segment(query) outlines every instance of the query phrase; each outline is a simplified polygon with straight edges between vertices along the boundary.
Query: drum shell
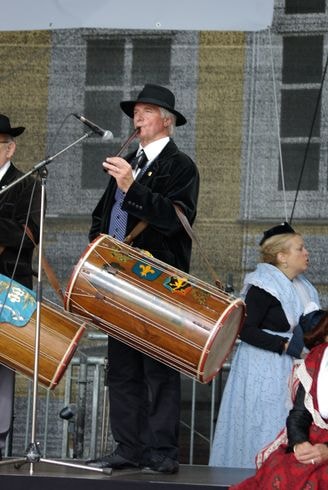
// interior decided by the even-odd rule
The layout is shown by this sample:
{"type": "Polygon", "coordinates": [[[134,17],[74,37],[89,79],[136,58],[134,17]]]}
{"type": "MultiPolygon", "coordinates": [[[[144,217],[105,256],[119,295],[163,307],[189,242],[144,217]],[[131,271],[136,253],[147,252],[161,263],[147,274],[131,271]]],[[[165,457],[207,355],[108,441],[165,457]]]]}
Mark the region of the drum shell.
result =
{"type": "Polygon", "coordinates": [[[208,382],[218,373],[222,364],[230,352],[240,329],[245,314],[245,304],[240,300],[232,297],[214,287],[145,254],[106,235],[101,235],[90,245],[82,256],[73,273],[66,292],[65,308],[86,318],[103,331],[121,341],[190,376],[194,377],[201,382],[208,382]],[[140,264],[145,264],[146,270],[151,268],[162,271],[158,278],[148,281],[133,273],[133,269],[140,264]],[[179,288],[174,292],[167,285],[172,279],[174,287],[174,278],[185,285],[185,289],[179,288]]]}
{"type": "MultiPolygon", "coordinates": [[[[41,303],[40,322],[40,335],[38,380],[40,384],[49,389],[54,389],[62,378],[84,332],[86,327],[85,323],[74,318],[70,315],[62,308],[45,299],[41,303]]],[[[37,313],[35,311],[29,322],[23,327],[16,327],[8,323],[1,322],[0,327],[0,363],[30,378],[33,378],[35,353],[34,348],[35,340],[36,318],[37,313]]]]}

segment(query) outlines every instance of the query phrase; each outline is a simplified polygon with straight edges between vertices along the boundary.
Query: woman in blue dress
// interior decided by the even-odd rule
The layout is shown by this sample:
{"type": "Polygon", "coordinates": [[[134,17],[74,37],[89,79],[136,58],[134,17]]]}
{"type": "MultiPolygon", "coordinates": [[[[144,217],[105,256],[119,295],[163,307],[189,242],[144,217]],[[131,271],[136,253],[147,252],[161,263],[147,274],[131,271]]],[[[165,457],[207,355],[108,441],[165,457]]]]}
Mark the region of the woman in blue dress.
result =
{"type": "Polygon", "coordinates": [[[222,399],[209,461],[209,466],[248,468],[255,468],[255,457],[260,450],[274,439],[283,427],[292,404],[289,383],[294,361],[304,355],[303,332],[300,322],[301,317],[321,308],[317,291],[302,274],[308,269],[309,256],[301,236],[287,223],[283,223],[266,231],[260,243],[262,260],[253,272],[246,275],[242,292],[245,299],[247,316],[240,334],[240,343],[233,358],[230,371],[222,399]]]}

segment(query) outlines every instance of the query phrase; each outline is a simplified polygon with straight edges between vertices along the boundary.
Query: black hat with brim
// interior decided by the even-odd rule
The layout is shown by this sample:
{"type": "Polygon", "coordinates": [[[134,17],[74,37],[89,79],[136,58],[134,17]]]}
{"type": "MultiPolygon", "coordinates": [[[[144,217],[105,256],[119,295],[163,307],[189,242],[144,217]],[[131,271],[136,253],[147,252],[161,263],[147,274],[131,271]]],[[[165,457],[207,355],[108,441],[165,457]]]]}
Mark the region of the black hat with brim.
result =
{"type": "Polygon", "coordinates": [[[152,104],[166,109],[170,112],[176,116],[176,126],[182,126],[187,122],[185,117],[179,112],[175,108],[175,97],[173,93],[168,89],[162,86],[151,84],[146,84],[142,90],[139,94],[136,100],[130,101],[122,101],[120,104],[121,109],[131,118],[135,117],[134,116],[134,108],[137,103],[152,104]]]}
{"type": "Polygon", "coordinates": [[[263,236],[259,244],[260,246],[269,238],[276,235],[287,234],[292,234],[296,233],[294,229],[286,222],[284,222],[280,224],[269,229],[265,231],[264,232],[263,236]]]}
{"type": "Polygon", "coordinates": [[[4,115],[0,114],[0,134],[7,134],[13,137],[18,136],[24,132],[25,128],[26,127],[11,127],[10,121],[8,117],[4,115]]]}

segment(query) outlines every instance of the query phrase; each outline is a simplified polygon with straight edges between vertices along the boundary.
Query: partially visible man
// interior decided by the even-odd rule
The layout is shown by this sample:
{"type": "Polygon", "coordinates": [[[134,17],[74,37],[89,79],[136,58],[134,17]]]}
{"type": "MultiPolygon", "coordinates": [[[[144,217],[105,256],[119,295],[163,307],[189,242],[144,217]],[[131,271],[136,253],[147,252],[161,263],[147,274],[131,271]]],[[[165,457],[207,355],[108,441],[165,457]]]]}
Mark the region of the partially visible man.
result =
{"type": "MultiPolygon", "coordinates": [[[[139,129],[139,149],[125,159],[118,157],[110,157],[102,164],[111,177],[107,189],[93,213],[89,239],[94,239],[101,233],[108,233],[120,241],[130,233],[139,221],[145,221],[149,225],[134,239],[133,246],[149,251],[157,258],[181,270],[188,271],[191,253],[191,241],[176,214],[174,204],[178,204],[192,225],[195,218],[199,187],[199,174],[196,166],[190,157],[180,151],[171,138],[175,127],[186,123],[184,116],[175,109],[175,97],[171,91],[159,85],[147,84],[134,101],[121,101],[121,109],[134,121],[134,127],[139,129]]],[[[100,459],[87,462],[92,466],[119,468],[142,466],[145,472],[177,473],[179,466],[180,377],[178,372],[114,339],[109,337],[109,385],[111,430],[118,447],[114,452],[100,459]]]]}
{"type": "MultiPolygon", "coordinates": [[[[33,285],[32,270],[32,260],[34,245],[30,238],[24,233],[26,225],[32,234],[36,243],[39,239],[40,185],[33,177],[29,177],[0,195],[0,273],[19,282],[32,290],[33,285]],[[29,205],[32,198],[31,207],[29,205]],[[29,207],[31,208],[28,216],[29,207]]],[[[17,169],[11,161],[16,149],[15,137],[24,133],[25,127],[11,127],[10,121],[7,116],[0,114],[0,190],[5,189],[8,185],[22,176],[22,172],[17,169]]],[[[5,446],[6,438],[11,426],[14,388],[14,372],[0,364],[0,459],[2,459],[2,452],[5,446]]]]}

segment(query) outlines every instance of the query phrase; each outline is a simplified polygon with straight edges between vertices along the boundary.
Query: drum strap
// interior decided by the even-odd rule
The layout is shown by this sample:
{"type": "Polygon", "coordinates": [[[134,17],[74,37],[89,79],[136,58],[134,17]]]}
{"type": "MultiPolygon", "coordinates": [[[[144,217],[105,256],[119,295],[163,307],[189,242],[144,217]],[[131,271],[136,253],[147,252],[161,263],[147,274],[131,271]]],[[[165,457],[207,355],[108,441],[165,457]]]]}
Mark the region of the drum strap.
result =
{"type": "MultiPolygon", "coordinates": [[[[47,277],[50,284],[57,294],[62,302],[64,302],[64,296],[62,291],[60,285],[59,281],[52,267],[44,256],[42,258],[42,267],[47,277]]],[[[29,227],[24,224],[23,226],[26,234],[34,244],[35,248],[37,248],[37,245],[34,239],[32,232],[29,227]]],[[[0,245],[0,255],[5,250],[4,246],[0,245]]]]}
{"type": "MultiPolygon", "coordinates": [[[[64,297],[59,281],[53,268],[48,261],[44,255],[43,255],[41,260],[42,266],[43,269],[51,286],[57,294],[60,300],[64,303],[64,297]]],[[[33,233],[32,232],[30,228],[24,224],[23,226],[25,230],[26,235],[28,236],[36,248],[38,247],[34,239],[33,233]]]]}
{"type": "Polygon", "coordinates": [[[148,223],[145,221],[139,221],[129,234],[127,235],[123,241],[125,243],[129,245],[133,242],[136,237],[148,226],[148,223]]]}
{"type": "Polygon", "coordinates": [[[223,289],[223,286],[216,273],[210,263],[202,248],[198,237],[191,227],[187,218],[185,214],[177,204],[174,204],[175,211],[183,226],[185,230],[193,242],[197,244],[205,263],[207,266],[208,270],[212,277],[214,281],[214,283],[218,288],[223,289]]]}
{"type": "MultiPolygon", "coordinates": [[[[177,204],[173,204],[177,215],[185,230],[193,242],[195,242],[199,248],[202,256],[214,281],[214,283],[218,288],[223,289],[223,285],[222,284],[210,263],[202,248],[198,237],[192,229],[186,216],[179,206],[177,204]]],[[[124,243],[130,245],[133,241],[149,224],[145,221],[139,221],[130,233],[124,238],[124,243]]]]}

